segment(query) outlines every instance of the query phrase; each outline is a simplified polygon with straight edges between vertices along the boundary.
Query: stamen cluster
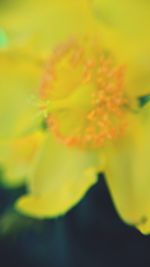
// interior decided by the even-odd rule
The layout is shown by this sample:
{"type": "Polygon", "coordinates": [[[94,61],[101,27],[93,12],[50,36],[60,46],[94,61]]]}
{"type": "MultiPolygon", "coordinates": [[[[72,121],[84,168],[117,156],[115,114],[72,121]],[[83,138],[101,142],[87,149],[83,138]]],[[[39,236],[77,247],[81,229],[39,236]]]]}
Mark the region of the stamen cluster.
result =
{"type": "Polygon", "coordinates": [[[107,141],[119,137],[123,133],[125,128],[124,115],[124,110],[127,100],[124,94],[124,69],[122,66],[116,67],[115,61],[109,53],[101,49],[101,48],[96,42],[82,41],[71,40],[57,48],[53,53],[48,63],[41,88],[41,98],[50,103],[54,103],[62,99],[68,99],[68,107],[67,104],[54,112],[50,109],[48,116],[48,122],[52,131],[54,132],[57,137],[67,145],[80,147],[97,148],[103,145],[107,141]],[[74,119],[74,123],[70,122],[73,126],[68,131],[69,119],[73,121],[74,119]],[[76,99],[77,103],[71,107],[72,99],[76,99]],[[60,115],[61,113],[66,114],[64,117],[60,115]],[[88,103],[84,106],[84,100],[88,103]],[[83,98],[82,89],[85,94],[83,98]],[[72,116],[68,116],[71,112],[72,116]]]}

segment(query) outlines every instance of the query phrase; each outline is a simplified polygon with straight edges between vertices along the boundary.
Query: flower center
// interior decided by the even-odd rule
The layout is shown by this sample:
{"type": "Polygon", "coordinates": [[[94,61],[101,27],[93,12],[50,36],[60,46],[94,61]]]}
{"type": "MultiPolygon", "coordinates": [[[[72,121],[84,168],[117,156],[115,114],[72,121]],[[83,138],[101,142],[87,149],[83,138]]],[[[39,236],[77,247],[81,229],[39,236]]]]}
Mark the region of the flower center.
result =
{"type": "Polygon", "coordinates": [[[59,46],[53,53],[47,65],[41,87],[41,97],[44,103],[42,107],[47,117],[48,124],[56,136],[67,145],[72,146],[76,146],[82,148],[97,148],[101,146],[107,141],[119,137],[123,133],[125,128],[124,115],[124,108],[127,102],[123,89],[124,85],[123,83],[124,71],[122,66],[116,66],[115,59],[111,56],[109,52],[102,49],[96,40],[83,39],[79,41],[75,40],[70,40],[66,43],[59,46]]]}

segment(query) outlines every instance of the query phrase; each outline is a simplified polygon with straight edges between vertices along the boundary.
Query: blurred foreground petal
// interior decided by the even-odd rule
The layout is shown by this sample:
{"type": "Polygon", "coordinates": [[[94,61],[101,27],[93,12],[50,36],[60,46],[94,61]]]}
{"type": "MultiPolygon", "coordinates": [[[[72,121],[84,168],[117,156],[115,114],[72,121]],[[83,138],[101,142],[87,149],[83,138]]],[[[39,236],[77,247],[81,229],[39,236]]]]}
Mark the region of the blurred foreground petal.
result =
{"type": "Polygon", "coordinates": [[[106,178],[109,187],[114,201],[117,209],[122,218],[128,223],[133,225],[139,229],[144,233],[150,233],[150,189],[150,171],[149,164],[150,144],[149,140],[150,124],[150,104],[147,104],[139,114],[134,115],[129,119],[130,123],[130,127],[127,132],[123,139],[119,142],[113,143],[112,147],[109,147],[106,154],[107,155],[106,178]]]}
{"type": "Polygon", "coordinates": [[[54,217],[65,214],[68,210],[74,206],[83,196],[89,188],[97,182],[98,160],[96,153],[91,153],[86,151],[70,150],[63,145],[56,141],[55,138],[51,136],[48,136],[43,148],[37,160],[37,162],[29,181],[30,187],[30,191],[28,196],[23,197],[17,202],[16,206],[19,211],[30,216],[41,218],[50,217],[54,217]]]}

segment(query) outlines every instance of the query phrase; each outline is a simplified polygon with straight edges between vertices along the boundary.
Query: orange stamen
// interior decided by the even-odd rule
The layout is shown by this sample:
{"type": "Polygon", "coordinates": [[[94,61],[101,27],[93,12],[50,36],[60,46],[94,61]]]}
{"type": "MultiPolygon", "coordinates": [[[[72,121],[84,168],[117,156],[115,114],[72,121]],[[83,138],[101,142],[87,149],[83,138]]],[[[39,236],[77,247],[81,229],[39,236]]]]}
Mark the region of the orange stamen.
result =
{"type": "MultiPolygon", "coordinates": [[[[66,134],[61,133],[60,119],[57,113],[48,115],[49,126],[56,136],[58,138],[68,146],[74,146],[94,148],[100,147],[107,141],[117,138],[124,133],[126,127],[126,123],[123,123],[124,117],[124,107],[126,104],[127,100],[124,95],[124,86],[123,82],[124,76],[124,71],[123,67],[116,67],[110,55],[105,56],[105,53],[101,49],[94,54],[93,49],[89,53],[79,42],[72,40],[58,47],[57,48],[52,55],[47,65],[42,83],[40,92],[42,99],[48,99],[53,100],[53,94],[57,89],[59,93],[59,84],[57,87],[57,81],[61,82],[69,80],[69,83],[66,82],[67,86],[69,84],[70,88],[69,94],[77,89],[77,86],[92,86],[93,90],[91,97],[91,102],[87,111],[82,113],[82,107],[78,107],[81,112],[81,117],[84,116],[83,124],[77,121],[77,127],[66,134]],[[63,69],[63,61],[72,72],[76,74],[76,78],[70,78],[70,73],[65,73],[65,66],[63,69]],[[61,81],[59,76],[61,76],[61,81]]],[[[61,97],[58,93],[57,96],[61,97]]]]}

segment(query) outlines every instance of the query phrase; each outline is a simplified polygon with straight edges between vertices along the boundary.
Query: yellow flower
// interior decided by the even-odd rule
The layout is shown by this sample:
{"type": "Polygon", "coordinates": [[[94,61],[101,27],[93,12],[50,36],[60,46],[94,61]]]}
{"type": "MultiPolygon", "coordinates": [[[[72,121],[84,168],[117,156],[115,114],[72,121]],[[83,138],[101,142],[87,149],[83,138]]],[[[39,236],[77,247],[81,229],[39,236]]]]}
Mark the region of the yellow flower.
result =
{"type": "Polygon", "coordinates": [[[142,206],[142,197],[138,196],[142,182],[143,189],[147,188],[148,172],[145,173],[145,180],[142,176],[144,164],[142,158],[147,160],[147,129],[149,121],[149,105],[140,108],[140,98],[131,94],[127,85],[129,82],[126,76],[126,71],[123,66],[119,66],[119,59],[115,59],[111,51],[103,48],[97,39],[90,38],[77,39],[72,39],[65,43],[57,47],[48,62],[41,86],[40,94],[42,99],[41,104],[41,109],[46,116],[48,136],[45,142],[45,146],[40,152],[34,169],[29,181],[29,195],[20,199],[17,204],[17,208],[26,214],[40,218],[57,216],[63,214],[79,200],[87,188],[96,182],[96,174],[100,171],[104,171],[119,212],[123,219],[141,229],[143,222],[146,222],[144,214],[148,215],[148,209],[145,205],[145,199],[142,206]],[[127,193],[133,189],[128,187],[132,182],[135,178],[135,185],[132,193],[127,193]],[[85,176],[85,170],[89,172],[85,176]],[[140,184],[138,187],[138,180],[140,184]]]}
{"type": "MultiPolygon", "coordinates": [[[[97,174],[102,171],[106,174],[106,178],[116,206],[122,218],[128,223],[133,225],[145,233],[150,232],[149,221],[149,170],[148,166],[149,156],[149,144],[148,139],[150,111],[148,100],[149,87],[147,71],[147,64],[143,66],[141,61],[146,49],[139,44],[138,48],[129,40],[128,36],[123,38],[120,33],[104,25],[98,25],[91,15],[87,1],[78,2],[66,0],[62,2],[56,0],[55,4],[51,2],[49,8],[44,6],[42,1],[35,5],[34,1],[27,2],[19,6],[20,11],[18,19],[15,11],[11,16],[16,18],[11,27],[3,15],[1,19],[3,26],[11,37],[12,43],[20,40],[29,41],[30,46],[36,48],[33,54],[38,52],[38,58],[46,58],[48,54],[48,47],[55,48],[47,62],[40,89],[40,98],[39,102],[40,110],[46,123],[43,142],[33,162],[29,172],[28,187],[29,193],[18,200],[15,207],[23,213],[29,216],[40,218],[54,217],[64,214],[80,200],[86,192],[97,180],[97,174]],[[29,7],[29,19],[26,23],[22,12],[29,7]],[[46,25],[51,25],[50,30],[46,25]],[[133,54],[133,47],[136,48],[133,54]]],[[[25,77],[31,77],[26,70],[21,80],[25,77]]],[[[16,77],[20,77],[20,68],[13,81],[17,81],[16,77]]],[[[42,74],[38,73],[36,82],[42,74]]],[[[37,64],[32,57],[32,63],[37,64]]],[[[44,67],[41,63],[40,70],[44,67]]]]}

